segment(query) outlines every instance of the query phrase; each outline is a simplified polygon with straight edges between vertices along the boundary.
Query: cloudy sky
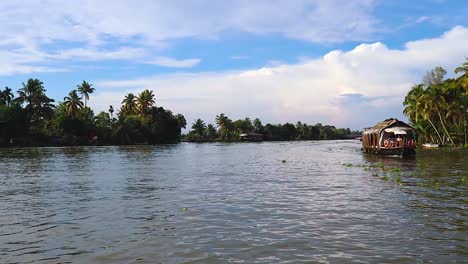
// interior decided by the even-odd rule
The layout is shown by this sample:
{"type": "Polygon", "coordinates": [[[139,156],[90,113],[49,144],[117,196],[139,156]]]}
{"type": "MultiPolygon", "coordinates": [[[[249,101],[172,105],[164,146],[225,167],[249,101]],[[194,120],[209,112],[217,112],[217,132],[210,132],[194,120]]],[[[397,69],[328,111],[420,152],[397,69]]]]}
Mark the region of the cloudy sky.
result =
{"type": "Polygon", "coordinates": [[[266,123],[291,122],[301,121],[313,124],[318,122],[359,129],[389,117],[403,118],[401,101],[412,85],[419,82],[426,71],[439,65],[447,69],[452,77],[453,68],[462,63],[468,55],[468,3],[461,1],[428,0],[424,1],[385,0],[237,0],[229,1],[207,0],[161,0],[107,1],[1,0],[0,8],[0,87],[8,86],[16,91],[29,78],[37,78],[43,81],[50,96],[59,101],[84,80],[92,82],[97,90],[91,97],[90,104],[95,111],[107,110],[110,105],[119,106],[125,94],[146,89],[154,90],[159,105],[185,115],[190,124],[197,117],[212,123],[216,114],[223,112],[232,118],[259,117],[266,123]]]}

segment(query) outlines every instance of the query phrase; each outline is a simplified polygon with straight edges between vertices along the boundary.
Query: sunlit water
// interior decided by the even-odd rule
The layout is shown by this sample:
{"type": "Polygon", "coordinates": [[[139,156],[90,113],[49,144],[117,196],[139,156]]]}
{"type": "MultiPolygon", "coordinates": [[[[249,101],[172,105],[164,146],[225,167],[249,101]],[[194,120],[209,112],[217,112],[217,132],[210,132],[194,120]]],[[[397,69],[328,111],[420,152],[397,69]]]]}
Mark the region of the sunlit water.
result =
{"type": "Polygon", "coordinates": [[[44,148],[0,149],[0,263],[223,263],[227,262],[250,263],[348,263],[354,261],[377,263],[409,263],[422,262],[445,263],[468,261],[467,187],[468,177],[467,151],[421,150],[415,159],[381,158],[360,154],[360,141],[324,141],[317,142],[210,144],[183,144],[162,146],[44,148]]]}

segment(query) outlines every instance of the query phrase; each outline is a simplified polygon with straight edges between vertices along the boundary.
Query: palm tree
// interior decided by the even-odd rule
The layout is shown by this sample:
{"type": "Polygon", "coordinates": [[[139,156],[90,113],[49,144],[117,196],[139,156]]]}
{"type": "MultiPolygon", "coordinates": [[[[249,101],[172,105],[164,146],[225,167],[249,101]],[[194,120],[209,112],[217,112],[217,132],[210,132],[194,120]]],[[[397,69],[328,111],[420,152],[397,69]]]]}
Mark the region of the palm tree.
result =
{"type": "Polygon", "coordinates": [[[457,131],[456,135],[458,139],[458,143],[463,141],[461,139],[464,133],[463,129],[464,127],[463,120],[464,122],[463,116],[464,118],[464,110],[463,105],[459,102],[454,100],[449,102],[447,108],[447,112],[446,110],[445,118],[450,122],[448,122],[451,127],[456,131],[457,131]]]}
{"type": "Polygon", "coordinates": [[[111,120],[113,117],[114,109],[112,105],[110,105],[109,108],[109,110],[108,110],[111,116],[111,120]]]}
{"type": "Polygon", "coordinates": [[[253,125],[255,129],[253,130],[257,133],[259,133],[263,130],[263,126],[260,119],[259,118],[255,118],[253,122],[253,125]]]}
{"type": "Polygon", "coordinates": [[[18,90],[19,96],[14,100],[20,104],[26,104],[25,108],[28,114],[29,120],[33,122],[36,122],[46,117],[50,117],[52,113],[54,105],[51,103],[55,101],[45,95],[46,90],[44,89],[43,82],[37,79],[29,79],[26,84],[24,82],[22,88],[18,90]]]}
{"type": "Polygon", "coordinates": [[[203,120],[199,119],[198,118],[195,122],[194,124],[193,122],[192,128],[194,132],[199,138],[205,138],[206,126],[203,120]]]}
{"type": "Polygon", "coordinates": [[[465,95],[468,95],[468,58],[467,56],[466,61],[461,66],[457,67],[454,71],[456,74],[460,73],[464,73],[458,78],[460,79],[465,92],[465,95]]]}
{"type": "Polygon", "coordinates": [[[221,115],[216,116],[216,123],[219,129],[220,139],[223,140],[229,140],[231,132],[232,126],[232,121],[223,113],[219,114],[221,115]]]}
{"type": "Polygon", "coordinates": [[[420,98],[424,101],[426,101],[426,104],[430,104],[432,106],[428,109],[432,109],[432,112],[435,112],[439,118],[440,123],[448,138],[453,145],[456,146],[452,138],[445,125],[446,121],[442,114],[443,111],[448,108],[448,104],[445,98],[441,88],[440,86],[430,86],[426,91],[426,93],[420,98]]]}
{"type": "Polygon", "coordinates": [[[212,140],[216,139],[217,135],[217,131],[215,127],[211,124],[208,124],[206,128],[206,133],[207,139],[212,140]]]}
{"type": "Polygon", "coordinates": [[[72,90],[69,94],[69,96],[64,97],[64,103],[66,111],[67,114],[72,117],[76,118],[78,113],[80,109],[82,109],[84,105],[77,93],[77,90],[72,90]]]}
{"type": "Polygon", "coordinates": [[[137,111],[137,99],[133,93],[128,93],[122,102],[123,106],[122,107],[122,111],[124,114],[131,115],[135,114],[137,111]]]}
{"type": "Polygon", "coordinates": [[[410,121],[414,124],[418,123],[418,122],[421,117],[420,111],[418,109],[418,103],[421,96],[424,92],[423,84],[419,84],[412,87],[412,88],[408,93],[404,100],[403,104],[405,107],[403,114],[404,114],[408,116],[410,121]]]}
{"type": "Polygon", "coordinates": [[[95,88],[91,87],[94,85],[92,84],[87,83],[89,82],[83,81],[81,85],[77,85],[77,89],[80,94],[81,94],[84,99],[84,107],[88,106],[87,105],[87,101],[89,100],[89,94],[92,94],[95,90],[95,88]]]}
{"type": "Polygon", "coordinates": [[[4,104],[8,106],[10,106],[11,103],[14,97],[14,95],[12,91],[9,87],[5,87],[5,89],[4,91],[0,91],[0,104],[4,104]]]}
{"type": "Polygon", "coordinates": [[[420,110],[421,117],[429,122],[437,134],[440,143],[444,143],[444,141],[441,136],[433,121],[434,106],[433,105],[431,100],[434,99],[426,92],[425,92],[419,97],[419,101],[417,102],[416,109],[418,109],[419,112],[420,110]]]}
{"type": "Polygon", "coordinates": [[[138,95],[137,100],[139,113],[143,116],[145,116],[148,112],[151,107],[155,104],[155,101],[153,91],[147,90],[147,89],[143,91],[138,95]]]}
{"type": "Polygon", "coordinates": [[[185,117],[181,114],[176,114],[175,117],[178,122],[180,128],[181,128],[185,129],[187,124],[185,117]]]}

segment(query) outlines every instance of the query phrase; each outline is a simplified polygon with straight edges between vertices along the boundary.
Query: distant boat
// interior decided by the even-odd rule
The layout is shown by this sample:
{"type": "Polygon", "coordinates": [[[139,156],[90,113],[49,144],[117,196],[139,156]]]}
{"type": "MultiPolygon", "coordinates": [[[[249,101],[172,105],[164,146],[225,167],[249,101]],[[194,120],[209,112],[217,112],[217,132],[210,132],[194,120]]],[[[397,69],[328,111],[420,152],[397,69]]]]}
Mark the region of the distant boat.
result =
{"type": "Polygon", "coordinates": [[[439,144],[429,143],[425,143],[421,145],[423,146],[421,147],[426,148],[439,148],[439,144]]]}
{"type": "Polygon", "coordinates": [[[362,151],[366,153],[381,155],[396,155],[400,156],[415,155],[416,151],[417,133],[415,129],[409,125],[395,118],[391,118],[383,121],[370,128],[365,128],[362,137],[362,151]]]}
{"type": "Polygon", "coordinates": [[[244,133],[239,135],[241,141],[252,142],[259,142],[263,141],[263,134],[249,133],[244,133]]]}

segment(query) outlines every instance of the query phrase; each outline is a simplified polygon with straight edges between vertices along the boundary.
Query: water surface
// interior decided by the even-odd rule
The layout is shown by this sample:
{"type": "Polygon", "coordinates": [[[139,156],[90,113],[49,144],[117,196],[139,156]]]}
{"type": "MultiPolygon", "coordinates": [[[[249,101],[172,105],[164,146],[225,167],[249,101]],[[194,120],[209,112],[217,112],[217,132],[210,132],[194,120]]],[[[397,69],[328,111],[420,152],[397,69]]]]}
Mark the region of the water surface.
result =
{"type": "Polygon", "coordinates": [[[451,151],[435,150],[420,152],[415,159],[382,158],[360,154],[360,141],[321,141],[313,142],[210,144],[183,144],[162,146],[42,148],[0,149],[0,263],[300,263],[347,263],[351,262],[396,263],[432,262],[437,263],[468,262],[467,186],[468,166],[466,150],[451,151]]]}

